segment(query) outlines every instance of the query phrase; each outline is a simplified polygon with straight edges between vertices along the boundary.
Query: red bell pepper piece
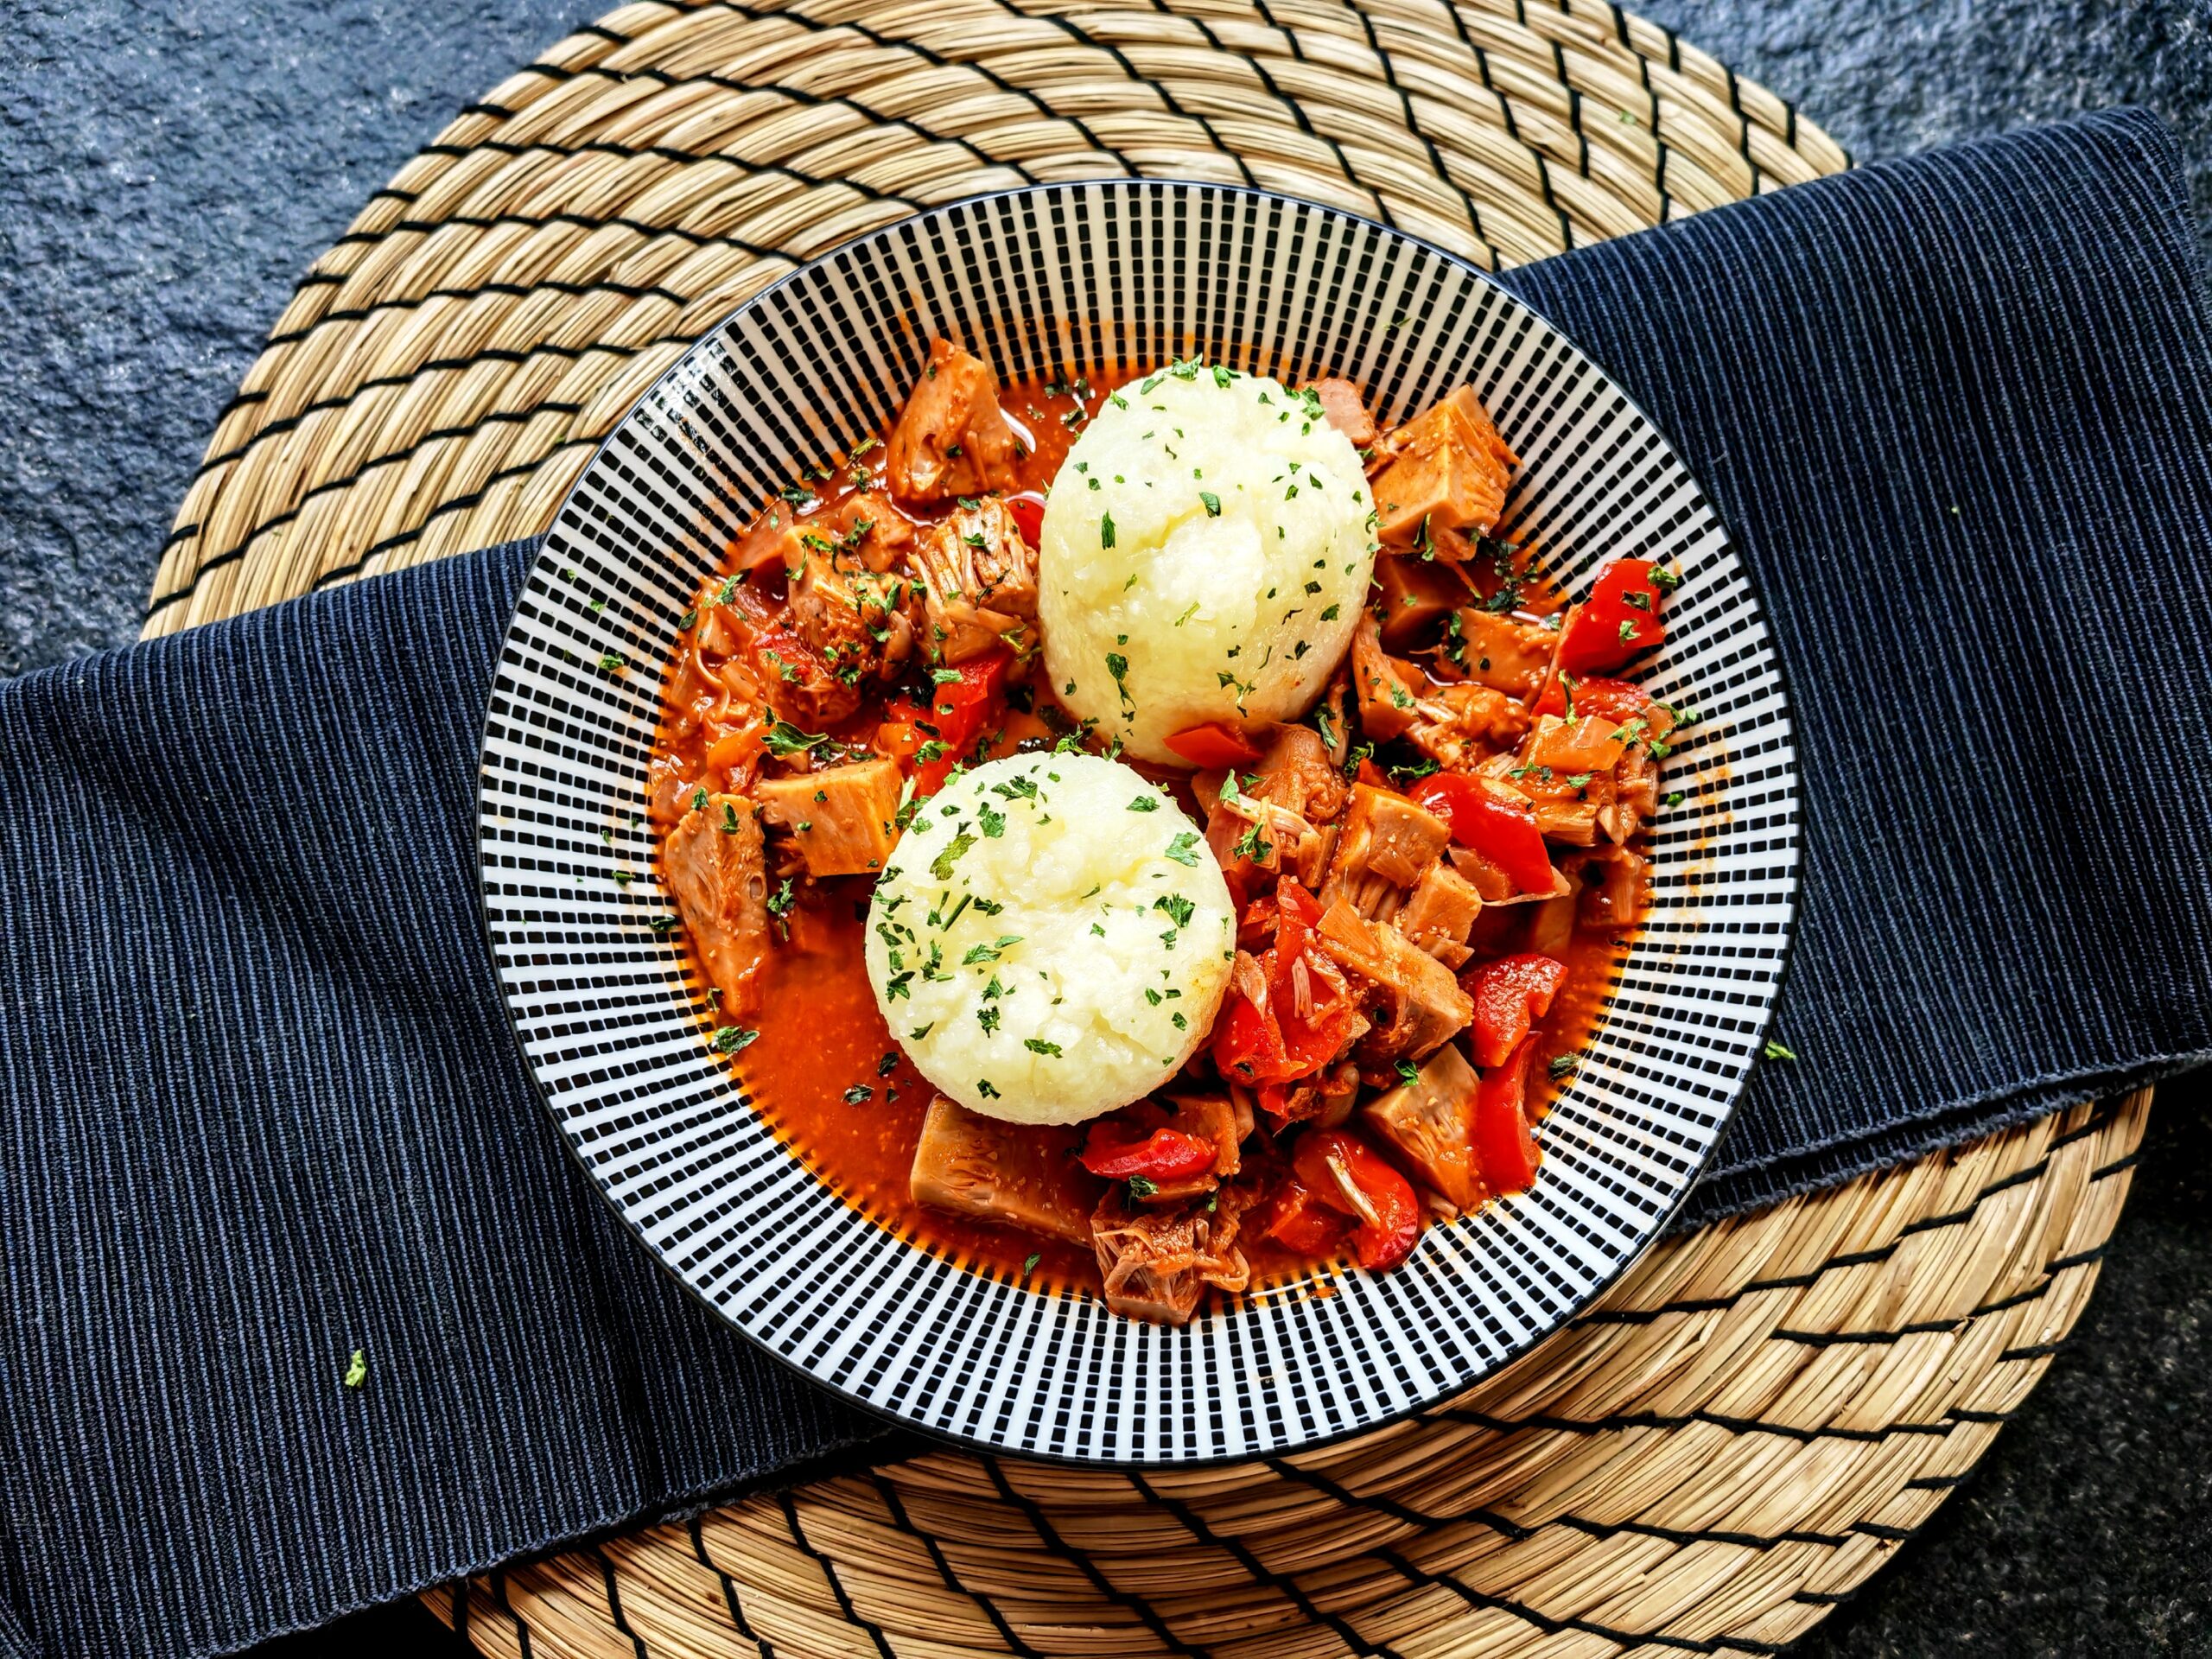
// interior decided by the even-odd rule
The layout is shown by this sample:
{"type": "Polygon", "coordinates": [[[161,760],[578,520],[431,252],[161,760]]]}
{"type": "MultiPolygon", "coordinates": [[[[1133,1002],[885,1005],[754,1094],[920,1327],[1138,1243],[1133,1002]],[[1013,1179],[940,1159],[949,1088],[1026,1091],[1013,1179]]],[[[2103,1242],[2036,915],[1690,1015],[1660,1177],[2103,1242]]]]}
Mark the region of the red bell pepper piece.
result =
{"type": "Polygon", "coordinates": [[[1529,1036],[1534,1021],[1548,1014],[1568,973],[1565,964],[1548,956],[1528,953],[1498,958],[1464,973],[1460,982],[1473,1001],[1473,1056],[1478,1067],[1496,1067],[1506,1065],[1513,1050],[1529,1036]]]}
{"type": "MultiPolygon", "coordinates": [[[[1624,723],[1641,714],[1651,702],[1650,696],[1633,683],[1611,678],[1593,677],[1572,681],[1573,713],[1576,717],[1597,716],[1624,723]]],[[[1541,695],[1532,709],[1532,715],[1567,715],[1567,690],[1556,673],[1547,682],[1541,695]]]]}
{"type": "Polygon", "coordinates": [[[1654,561],[1621,558],[1608,564],[1599,572],[1589,598],[1572,610],[1561,632],[1555,659],[1559,672],[1576,677],[1608,672],[1623,665],[1634,655],[1664,639],[1659,615],[1663,590],[1653,579],[1654,561]]]}
{"type": "Polygon", "coordinates": [[[1208,1173],[1217,1162],[1217,1149],[1205,1138],[1173,1128],[1162,1127],[1146,1135],[1109,1120],[1093,1124],[1078,1160],[1090,1173],[1106,1179],[1126,1180],[1137,1177],[1157,1184],[1177,1181],[1208,1173]]]}
{"type": "Polygon", "coordinates": [[[1249,1085],[1280,1080],[1285,1062],[1282,1036],[1270,1007],[1255,1003],[1240,990],[1232,988],[1217,1021],[1212,1039],[1212,1053],[1217,1068],[1226,1080],[1249,1085]]]}
{"type": "Polygon", "coordinates": [[[1294,1178],[1286,1178],[1274,1197],[1271,1213],[1261,1234],[1300,1255],[1309,1258],[1332,1255],[1344,1230],[1344,1220],[1332,1210],[1322,1204],[1312,1191],[1294,1178]]]}
{"type": "Polygon", "coordinates": [[[1409,1254],[1421,1228],[1421,1211],[1410,1181],[1363,1141],[1344,1130],[1314,1130],[1301,1135],[1292,1160],[1299,1179],[1320,1202],[1355,1219],[1353,1249],[1362,1265],[1375,1271],[1395,1266],[1409,1254]]]}
{"type": "Polygon", "coordinates": [[[1477,780],[1458,773],[1438,772],[1417,781],[1407,793],[1414,803],[1446,821],[1454,838],[1497,865],[1522,892],[1549,892],[1554,885],[1554,874],[1543,838],[1535,825],[1533,804],[1516,804],[1508,791],[1495,791],[1477,780]]]}
{"type": "Polygon", "coordinates": [[[1537,1040],[1531,1036],[1518,1045],[1501,1065],[1482,1071],[1478,1081],[1473,1137],[1476,1154],[1485,1185],[1494,1195],[1524,1191],[1534,1182],[1541,1157],[1525,1109],[1526,1077],[1537,1040]]]}
{"type": "Polygon", "coordinates": [[[910,761],[917,797],[926,797],[939,789],[954,766],[961,763],[996,710],[1012,654],[1001,651],[959,665],[957,678],[935,685],[926,709],[907,704],[892,704],[876,734],[876,747],[896,760],[910,761]]]}
{"type": "Polygon", "coordinates": [[[1277,1084],[1311,1076],[1332,1061],[1349,1034],[1357,1010],[1340,976],[1312,946],[1313,932],[1321,917],[1320,906],[1294,879],[1284,878],[1274,895],[1275,942],[1256,957],[1266,988],[1262,1004],[1233,986],[1216,1026],[1213,1051],[1216,1065],[1226,1078],[1250,1084],[1277,1084]],[[1301,1011],[1297,963],[1304,960],[1308,1014],[1301,1011]]]}
{"type": "Polygon", "coordinates": [[[1042,494],[1033,492],[1020,492],[1004,497],[1004,504],[1023,538],[1033,548],[1039,546],[1046,502],[1042,494]]]}
{"type": "Polygon", "coordinates": [[[1240,728],[1225,721],[1202,723],[1165,737],[1165,747],[1195,767],[1204,769],[1251,766],[1262,757],[1240,728]]]}

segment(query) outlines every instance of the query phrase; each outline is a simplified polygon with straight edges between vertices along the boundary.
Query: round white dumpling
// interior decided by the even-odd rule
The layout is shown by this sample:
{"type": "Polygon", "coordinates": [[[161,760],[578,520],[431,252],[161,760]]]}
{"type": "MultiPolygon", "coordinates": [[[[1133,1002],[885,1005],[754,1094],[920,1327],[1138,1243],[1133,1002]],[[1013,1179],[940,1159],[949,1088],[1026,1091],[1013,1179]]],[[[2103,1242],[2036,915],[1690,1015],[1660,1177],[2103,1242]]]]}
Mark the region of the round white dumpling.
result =
{"type": "Polygon", "coordinates": [[[1111,397],[1074,443],[1052,487],[1041,532],[1039,588],[1046,662],[1053,690],[1071,711],[1119,735],[1131,753],[1156,763],[1185,764],[1164,742],[1170,734],[1203,722],[1295,719],[1311,706],[1349,645],[1370,582],[1376,550],[1373,505],[1357,453],[1310,395],[1291,392],[1271,378],[1186,363],[1135,382],[1111,397]]]}
{"type": "Polygon", "coordinates": [[[1225,990],[1234,955],[1234,925],[1228,887],[1202,833],[1161,790],[1122,763],[1077,752],[1004,757],[957,775],[919,808],[877,883],[870,907],[865,961],[877,1001],[892,1032],[925,1077],[964,1107],[1011,1122],[1075,1123],[1141,1099],[1173,1077],[1207,1035],[1225,990]]]}

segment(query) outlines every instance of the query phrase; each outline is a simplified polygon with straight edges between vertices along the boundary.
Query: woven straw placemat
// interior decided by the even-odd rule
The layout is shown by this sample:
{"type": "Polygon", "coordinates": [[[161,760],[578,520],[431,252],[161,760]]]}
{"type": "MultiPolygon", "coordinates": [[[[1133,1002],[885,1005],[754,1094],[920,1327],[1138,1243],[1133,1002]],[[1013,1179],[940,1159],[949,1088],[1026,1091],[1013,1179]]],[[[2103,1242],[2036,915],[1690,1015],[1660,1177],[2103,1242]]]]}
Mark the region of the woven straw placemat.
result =
{"type": "MultiPolygon", "coordinates": [[[[1492,266],[1518,263],[1844,167],[1842,152],[1785,104],[1653,25],[1593,0],[809,0],[786,6],[629,5],[563,41],[463,113],[385,188],[302,282],[217,429],[163,554],[145,631],[160,634],[345,580],[541,531],[601,435],[694,339],[800,260],[925,206],[1024,182],[1133,173],[1251,182],[1370,213],[1492,266]]],[[[833,1478],[507,1570],[426,1599],[489,1653],[551,1656],[1252,1656],[1766,1652],[1788,1642],[1868,1578],[1968,1471],[2078,1317],[2126,1191],[2148,1090],[1671,1240],[1581,1320],[1464,1399],[1351,1443],[1269,1463],[1137,1478],[938,1453],[866,1476],[833,1478]]]]}

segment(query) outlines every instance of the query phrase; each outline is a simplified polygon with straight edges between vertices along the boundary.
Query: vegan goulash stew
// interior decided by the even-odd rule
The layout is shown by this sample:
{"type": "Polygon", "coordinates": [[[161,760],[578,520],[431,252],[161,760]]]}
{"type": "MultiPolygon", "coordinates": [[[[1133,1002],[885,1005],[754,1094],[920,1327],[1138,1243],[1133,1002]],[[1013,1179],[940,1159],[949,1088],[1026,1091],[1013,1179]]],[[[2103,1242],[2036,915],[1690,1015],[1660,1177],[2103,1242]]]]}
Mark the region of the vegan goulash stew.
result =
{"type": "Polygon", "coordinates": [[[1166,740],[1185,766],[1138,766],[1203,827],[1236,917],[1233,970],[1211,1027],[1168,1086],[1085,1122],[1039,1126],[982,1115],[932,1089],[885,1017],[863,961],[871,893],[900,835],[956,772],[997,757],[1120,747],[1062,704],[1040,667],[1037,550],[1047,498],[1076,438],[1120,391],[1230,372],[1187,362],[1117,381],[998,384],[979,359],[941,340],[898,423],[839,462],[791,480],[683,617],[651,766],[651,816],[680,937],[714,1007],[708,1038],[809,1166],[855,1204],[933,1247],[1028,1281],[1089,1288],[1132,1316],[1181,1323],[1211,1292],[1233,1293],[1348,1257],[1375,1271],[1402,1262],[1424,1227],[1531,1185],[1540,1171],[1542,1112],[1576,1065],[1618,957],[1647,906],[1646,846],[1671,734],[1690,716],[1650,699],[1634,680],[1677,578],[1647,561],[1615,560],[1575,603],[1550,584],[1530,549],[1491,538],[1516,461],[1469,388],[1381,432],[1357,386],[1331,379],[1287,394],[1296,419],[1342,430],[1365,469],[1375,567],[1366,611],[1318,699],[1294,719],[1206,721],[1166,740]]]}

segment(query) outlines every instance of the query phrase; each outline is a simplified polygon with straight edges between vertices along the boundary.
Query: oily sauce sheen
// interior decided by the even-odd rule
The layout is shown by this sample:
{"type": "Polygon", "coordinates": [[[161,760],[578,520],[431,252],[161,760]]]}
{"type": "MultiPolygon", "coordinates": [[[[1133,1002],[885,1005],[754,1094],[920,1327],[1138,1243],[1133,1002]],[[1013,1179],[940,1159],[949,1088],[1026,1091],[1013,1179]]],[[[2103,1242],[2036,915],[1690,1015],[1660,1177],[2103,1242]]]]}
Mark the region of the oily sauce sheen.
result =
{"type": "MultiPolygon", "coordinates": [[[[1016,1230],[924,1210],[912,1200],[909,1173],[932,1090],[904,1057],[878,1010],[863,963],[863,929],[873,878],[858,876],[801,883],[780,925],[789,931],[760,964],[753,1008],[746,1020],[760,1034],[732,1062],[759,1111],[816,1176],[872,1220],[941,1255],[1030,1282],[1097,1290],[1099,1272],[1089,1251],[1016,1230]]],[[[1567,963],[1570,977],[1541,1030],[1541,1046],[1529,1073],[1530,1105],[1559,1093],[1548,1062],[1582,1049],[1597,1021],[1626,948],[1626,937],[1577,929],[1554,938],[1530,938],[1541,906],[1484,912],[1472,941],[1479,955],[1539,949],[1567,963]]],[[[1036,380],[1003,384],[999,401],[1027,454],[1018,461],[1014,492],[1043,493],[1058,472],[1077,430],[1112,391],[1146,372],[1119,379],[1096,378],[1071,385],[1036,380]]],[[[668,677],[662,726],[656,740],[652,800],[656,831],[664,836],[691,795],[712,777],[704,730],[678,735],[668,711],[688,705],[697,688],[680,652],[668,677]]],[[[1303,1277],[1316,1266],[1265,1238],[1245,1237],[1255,1286],[1303,1277]]],[[[828,508],[855,492],[843,467],[817,468],[804,486],[828,508]]],[[[1033,715],[1014,712],[994,753],[1048,734],[1033,715]]],[[[1072,1163],[1086,1127],[1031,1129],[1072,1163]]],[[[1561,607],[1559,594],[1532,578],[1520,607],[1540,615],[1561,607]]],[[[1185,774],[1141,768],[1171,786],[1185,808],[1203,821],[1185,774]]],[[[837,736],[865,741],[877,716],[865,708],[837,736]]],[[[781,599],[781,576],[757,569],[750,580],[767,597],[781,599]]],[[[916,525],[937,516],[899,511],[916,525]]]]}

